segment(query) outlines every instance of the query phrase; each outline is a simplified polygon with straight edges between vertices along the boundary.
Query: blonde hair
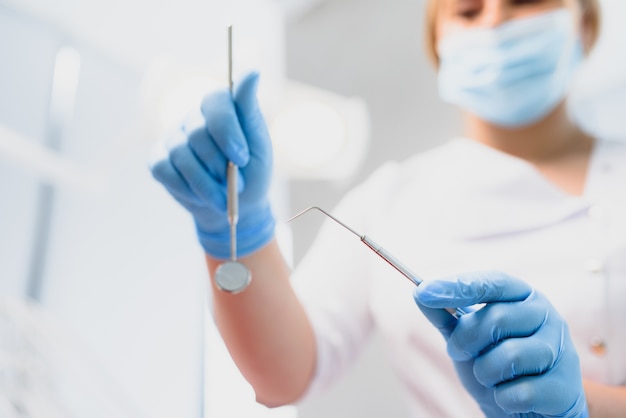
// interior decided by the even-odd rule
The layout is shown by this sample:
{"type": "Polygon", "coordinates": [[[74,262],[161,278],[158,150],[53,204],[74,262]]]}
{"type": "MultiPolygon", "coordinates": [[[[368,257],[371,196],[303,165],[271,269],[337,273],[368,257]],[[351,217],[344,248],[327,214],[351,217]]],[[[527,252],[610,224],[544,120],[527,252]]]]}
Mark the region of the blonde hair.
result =
{"type": "MultiPolygon", "coordinates": [[[[425,46],[427,54],[437,68],[439,65],[439,57],[437,51],[437,25],[438,9],[440,4],[440,0],[428,0],[425,17],[425,46]]],[[[600,18],[600,8],[598,0],[579,0],[581,7],[584,21],[588,28],[588,38],[584,39],[585,49],[588,53],[593,48],[599,36],[601,19],[600,18]]]]}

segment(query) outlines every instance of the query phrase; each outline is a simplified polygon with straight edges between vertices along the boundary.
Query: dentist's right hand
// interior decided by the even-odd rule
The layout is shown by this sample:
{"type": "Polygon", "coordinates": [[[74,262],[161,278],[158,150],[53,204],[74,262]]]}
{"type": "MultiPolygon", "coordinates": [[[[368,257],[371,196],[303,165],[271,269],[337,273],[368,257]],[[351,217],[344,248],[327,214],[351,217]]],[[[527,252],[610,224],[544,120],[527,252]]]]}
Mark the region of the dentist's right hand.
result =
{"type": "Polygon", "coordinates": [[[264,246],[273,238],[275,223],[268,197],[272,167],[272,149],[268,130],[260,110],[256,96],[259,74],[254,72],[244,77],[236,86],[232,95],[226,88],[206,96],[201,103],[202,117],[187,121],[167,139],[167,155],[151,164],[152,175],[163,185],[174,198],[192,214],[195,222],[198,238],[206,253],[218,259],[230,258],[230,230],[227,213],[227,184],[226,177],[228,160],[239,166],[239,219],[237,229],[237,250],[239,257],[251,254],[264,246]]]}
{"type": "Polygon", "coordinates": [[[447,342],[447,348],[461,382],[478,403],[488,418],[588,418],[589,414],[583,384],[579,358],[569,332],[569,326],[545,296],[521,280],[497,271],[463,273],[456,276],[455,280],[439,280],[426,282],[415,289],[414,295],[416,303],[433,325],[437,327],[447,342]],[[484,304],[482,308],[456,319],[441,308],[457,308],[475,305],[484,304]]]}

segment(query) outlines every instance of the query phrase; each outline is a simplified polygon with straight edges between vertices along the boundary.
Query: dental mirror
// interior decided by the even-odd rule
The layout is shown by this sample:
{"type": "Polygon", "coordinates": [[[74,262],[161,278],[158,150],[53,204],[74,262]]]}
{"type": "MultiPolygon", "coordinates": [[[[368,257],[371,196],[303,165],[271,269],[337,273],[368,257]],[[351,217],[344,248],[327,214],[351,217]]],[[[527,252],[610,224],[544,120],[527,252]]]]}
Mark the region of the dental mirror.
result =
{"type": "MultiPolygon", "coordinates": [[[[249,284],[251,280],[251,274],[247,267],[237,261],[237,252],[236,229],[238,218],[238,203],[237,166],[229,161],[227,169],[227,191],[228,219],[230,227],[230,247],[231,257],[230,261],[225,262],[216,269],[214,281],[220,290],[231,293],[237,293],[245,289],[249,284]]],[[[228,68],[229,88],[232,96],[233,91],[232,70],[232,24],[228,28],[228,68]]]]}
{"type": "Polygon", "coordinates": [[[251,283],[251,275],[249,270],[242,263],[235,261],[227,261],[219,266],[216,270],[215,275],[215,283],[220,290],[231,293],[238,293],[245,289],[251,283]]]}

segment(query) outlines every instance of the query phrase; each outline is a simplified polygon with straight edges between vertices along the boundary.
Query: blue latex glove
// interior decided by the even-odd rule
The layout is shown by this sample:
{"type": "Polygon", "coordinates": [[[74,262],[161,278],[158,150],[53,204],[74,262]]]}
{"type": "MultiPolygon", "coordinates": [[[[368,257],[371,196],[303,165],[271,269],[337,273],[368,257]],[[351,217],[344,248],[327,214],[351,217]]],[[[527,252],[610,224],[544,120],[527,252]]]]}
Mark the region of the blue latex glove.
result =
{"type": "Polygon", "coordinates": [[[167,140],[167,155],[151,164],[152,175],[165,186],[169,193],[191,213],[194,219],[199,240],[207,254],[217,258],[226,259],[230,257],[230,230],[227,214],[227,189],[226,176],[228,160],[233,161],[239,168],[239,220],[237,228],[238,256],[251,254],[269,242],[273,236],[275,223],[268,197],[272,166],[272,151],[270,137],[256,98],[258,73],[250,73],[237,85],[232,97],[227,89],[206,96],[201,103],[201,116],[187,120],[167,140]]]}
{"type": "Polygon", "coordinates": [[[414,299],[426,316],[440,331],[446,340],[448,353],[454,363],[458,375],[465,387],[478,403],[487,417],[588,417],[587,405],[583,389],[579,359],[570,337],[567,324],[544,296],[522,281],[498,272],[466,273],[458,276],[455,281],[439,281],[425,282],[414,291],[414,299]],[[453,308],[470,306],[485,303],[483,308],[456,319],[442,308],[453,308]]]}

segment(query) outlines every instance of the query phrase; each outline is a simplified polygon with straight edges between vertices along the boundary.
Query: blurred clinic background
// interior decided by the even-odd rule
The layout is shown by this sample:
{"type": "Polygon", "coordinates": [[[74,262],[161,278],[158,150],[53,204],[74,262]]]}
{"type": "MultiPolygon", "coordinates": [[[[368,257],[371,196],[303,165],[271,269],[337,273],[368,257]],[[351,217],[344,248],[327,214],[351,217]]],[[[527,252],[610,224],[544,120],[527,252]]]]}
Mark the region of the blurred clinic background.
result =
{"type": "MultiPolygon", "coordinates": [[[[231,362],[211,320],[205,266],[190,218],[151,177],[147,164],[153,145],[212,89],[227,86],[227,23],[234,24],[234,70],[236,78],[252,68],[261,71],[260,101],[272,133],[277,161],[272,197],[278,221],[312,204],[331,210],[344,193],[387,159],[399,159],[440,144],[459,132],[460,122],[455,110],[438,102],[435,72],[423,52],[423,0],[149,0],[0,0],[0,417],[24,417],[282,417],[407,416],[375,336],[353,370],[329,394],[295,408],[267,409],[254,403],[254,395],[231,362]]],[[[605,136],[624,137],[626,105],[626,1],[602,0],[604,19],[600,41],[576,85],[572,98],[573,113],[590,131],[605,136]]],[[[313,214],[287,227],[279,222],[278,236],[290,262],[296,264],[314,237],[321,219],[313,214]]]]}

